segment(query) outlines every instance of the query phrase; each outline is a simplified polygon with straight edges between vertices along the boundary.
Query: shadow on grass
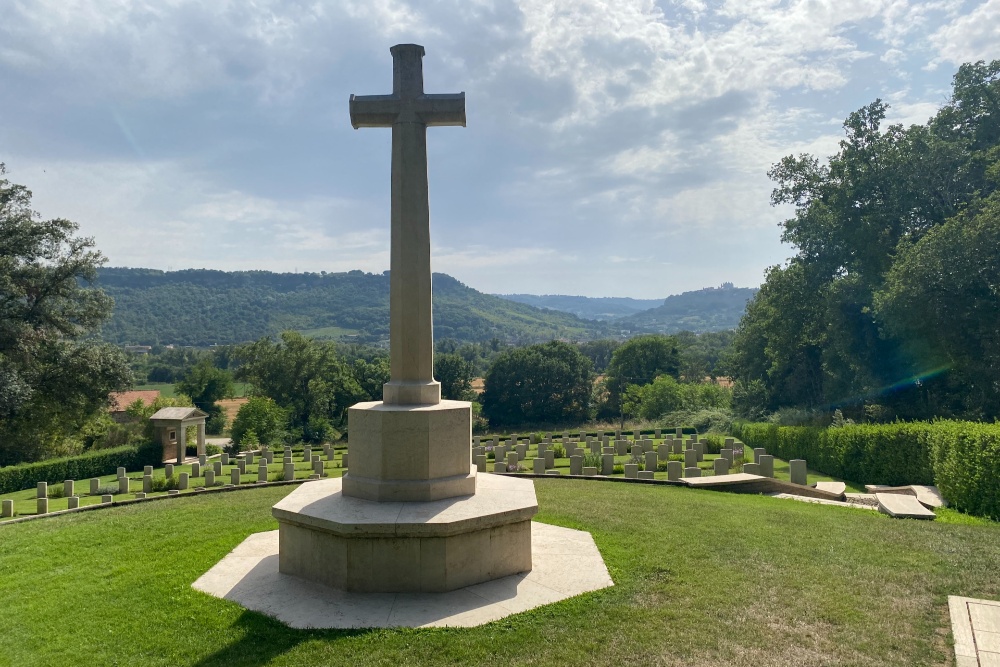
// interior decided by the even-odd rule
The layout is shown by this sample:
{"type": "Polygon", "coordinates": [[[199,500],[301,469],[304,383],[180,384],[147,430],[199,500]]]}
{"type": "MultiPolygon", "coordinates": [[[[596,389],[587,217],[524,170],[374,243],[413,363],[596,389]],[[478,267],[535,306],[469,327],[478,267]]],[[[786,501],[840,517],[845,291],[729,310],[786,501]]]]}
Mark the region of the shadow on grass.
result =
{"type": "Polygon", "coordinates": [[[247,610],[243,612],[231,627],[232,633],[239,638],[193,664],[195,667],[252,666],[268,664],[276,657],[293,649],[300,643],[318,640],[332,640],[343,637],[352,637],[364,635],[374,631],[370,629],[330,630],[295,630],[272,618],[260,613],[247,610]]]}

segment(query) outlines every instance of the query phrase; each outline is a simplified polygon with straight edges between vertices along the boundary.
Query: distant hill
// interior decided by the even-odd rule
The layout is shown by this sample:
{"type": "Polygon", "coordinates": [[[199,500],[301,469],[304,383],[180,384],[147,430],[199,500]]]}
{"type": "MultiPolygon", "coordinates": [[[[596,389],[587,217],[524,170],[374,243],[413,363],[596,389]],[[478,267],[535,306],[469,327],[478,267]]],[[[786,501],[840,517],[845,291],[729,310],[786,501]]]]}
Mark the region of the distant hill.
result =
{"type": "Polygon", "coordinates": [[[664,299],[635,299],[624,297],[592,297],[563,295],[497,294],[502,298],[538,307],[571,313],[582,319],[598,320],[603,321],[627,316],[659,306],[663,303],[664,299]]]}
{"type": "MultiPolygon", "coordinates": [[[[273,273],[264,271],[230,272],[203,270],[164,271],[136,268],[106,268],[99,271],[98,283],[115,301],[114,313],[102,330],[102,338],[120,344],[171,344],[201,346],[246,342],[291,329],[319,338],[375,343],[388,339],[389,276],[358,271],[327,274],[301,273],[273,273]]],[[[559,338],[583,340],[607,336],[611,327],[602,323],[581,319],[569,313],[541,309],[479,292],[444,274],[434,274],[434,323],[436,339],[453,338],[462,341],[481,341],[496,337],[505,342],[529,343],[559,338]]]]}
{"type": "Polygon", "coordinates": [[[661,306],[614,321],[617,328],[640,332],[672,333],[685,330],[696,332],[718,331],[735,328],[744,314],[747,302],[756,294],[758,288],[737,288],[728,282],[717,288],[706,288],[667,297],[661,306]]]}

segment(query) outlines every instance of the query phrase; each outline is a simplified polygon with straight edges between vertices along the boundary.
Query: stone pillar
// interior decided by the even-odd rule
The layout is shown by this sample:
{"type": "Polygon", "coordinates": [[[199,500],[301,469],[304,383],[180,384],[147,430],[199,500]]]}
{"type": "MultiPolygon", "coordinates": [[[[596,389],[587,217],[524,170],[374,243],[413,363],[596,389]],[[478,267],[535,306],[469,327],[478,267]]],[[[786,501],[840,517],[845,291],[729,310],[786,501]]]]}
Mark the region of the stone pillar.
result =
{"type": "Polygon", "coordinates": [[[723,475],[728,474],[730,466],[729,460],[721,456],[714,460],[714,471],[715,475],[723,475]]]}
{"type": "Polygon", "coordinates": [[[544,474],[545,470],[545,462],[544,458],[537,457],[533,459],[533,474],[544,474]]]}
{"type": "Polygon", "coordinates": [[[37,482],[36,487],[36,498],[40,499],[43,498],[47,498],[48,495],[47,482],[37,482]]]}
{"type": "Polygon", "coordinates": [[[118,477],[119,494],[125,494],[129,493],[129,480],[128,476],[118,477]]]}
{"type": "Polygon", "coordinates": [[[70,497],[75,495],[75,480],[65,480],[63,487],[63,493],[64,497],[70,497]]]}
{"type": "Polygon", "coordinates": [[[720,457],[727,459],[730,465],[732,465],[734,458],[734,454],[732,449],[728,448],[721,448],[720,451],[720,457]]]}
{"type": "Polygon", "coordinates": [[[68,509],[75,509],[79,508],[80,500],[79,496],[72,495],[68,497],[68,509]]]}
{"type": "Polygon", "coordinates": [[[508,471],[516,471],[518,466],[519,461],[519,457],[516,451],[509,451],[506,456],[506,462],[508,471]]]}
{"type": "Polygon", "coordinates": [[[807,485],[807,467],[806,460],[802,459],[794,459],[789,461],[790,471],[790,481],[795,484],[803,485],[807,485]]]}
{"type": "Polygon", "coordinates": [[[759,459],[762,455],[766,454],[766,448],[753,448],[753,463],[759,463],[759,459]]]}
{"type": "Polygon", "coordinates": [[[657,453],[650,451],[644,454],[644,469],[655,472],[657,467],[657,453]]]}
{"type": "Polygon", "coordinates": [[[684,474],[685,478],[701,477],[701,469],[697,467],[685,467],[684,474]]]}
{"type": "Polygon", "coordinates": [[[294,480],[295,468],[293,463],[283,463],[283,479],[286,481],[290,481],[294,480]]]}
{"type": "Polygon", "coordinates": [[[14,517],[13,500],[2,500],[2,506],[0,506],[0,517],[5,518],[14,517]]]}
{"type": "Polygon", "coordinates": [[[230,457],[228,453],[223,452],[220,456],[219,465],[225,466],[230,464],[230,457]]]}
{"type": "Polygon", "coordinates": [[[487,472],[487,456],[484,454],[479,454],[475,456],[475,463],[477,468],[477,472],[487,472]]]}
{"type": "Polygon", "coordinates": [[[172,479],[174,475],[174,465],[169,463],[165,465],[165,477],[168,479],[172,479]]]}
{"type": "Polygon", "coordinates": [[[606,453],[602,455],[601,475],[612,475],[614,467],[614,455],[606,453]]]}
{"type": "Polygon", "coordinates": [[[39,497],[41,498],[37,498],[36,509],[37,509],[36,514],[47,514],[49,510],[48,508],[49,502],[47,497],[43,498],[39,497]]]}
{"type": "Polygon", "coordinates": [[[177,464],[183,464],[186,456],[186,428],[182,421],[177,431],[178,438],[177,443],[177,453],[176,460],[177,464]]]}
{"type": "Polygon", "coordinates": [[[583,456],[575,455],[570,458],[570,475],[582,475],[583,463],[583,456]]]}
{"type": "Polygon", "coordinates": [[[624,477],[627,479],[638,479],[638,465],[631,463],[626,463],[624,466],[624,477]]]}
{"type": "Polygon", "coordinates": [[[147,493],[147,494],[152,492],[152,475],[146,473],[143,477],[143,493],[147,493]]]}
{"type": "Polygon", "coordinates": [[[241,479],[241,473],[238,467],[231,470],[231,484],[235,486],[240,485],[241,479]]]}
{"type": "Polygon", "coordinates": [[[759,464],[755,463],[745,463],[743,465],[742,472],[745,474],[760,475],[760,469],[759,464]]]}
{"type": "Polygon", "coordinates": [[[668,461],[667,466],[667,480],[674,481],[681,479],[682,469],[682,465],[680,461],[668,461]]]}
{"type": "Polygon", "coordinates": [[[197,425],[197,454],[201,456],[206,454],[206,425],[204,420],[197,425]]]}
{"type": "Polygon", "coordinates": [[[695,467],[698,461],[696,451],[692,449],[684,450],[684,457],[685,459],[684,463],[685,467],[695,467]]]}
{"type": "Polygon", "coordinates": [[[258,467],[258,482],[263,483],[268,481],[268,469],[265,464],[261,463],[258,467]]]}
{"type": "Polygon", "coordinates": [[[197,478],[201,476],[201,465],[197,462],[192,463],[190,477],[197,478]]]}
{"type": "Polygon", "coordinates": [[[100,478],[90,478],[90,495],[94,496],[98,494],[100,487],[100,478]]]}
{"type": "Polygon", "coordinates": [[[213,487],[215,484],[215,478],[216,474],[213,469],[207,469],[204,474],[204,486],[207,488],[213,487]]]}
{"type": "Polygon", "coordinates": [[[189,486],[189,473],[183,472],[179,474],[178,490],[187,490],[189,486]]]}
{"type": "Polygon", "coordinates": [[[545,451],[545,465],[547,470],[554,468],[554,451],[550,449],[545,451]]]}

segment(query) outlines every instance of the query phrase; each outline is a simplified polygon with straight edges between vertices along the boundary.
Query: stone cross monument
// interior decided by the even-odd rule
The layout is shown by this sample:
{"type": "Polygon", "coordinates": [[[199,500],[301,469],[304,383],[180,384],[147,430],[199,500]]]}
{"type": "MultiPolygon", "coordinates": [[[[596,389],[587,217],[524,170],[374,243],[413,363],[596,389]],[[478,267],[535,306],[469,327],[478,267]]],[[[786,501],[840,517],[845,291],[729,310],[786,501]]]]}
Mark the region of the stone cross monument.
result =
{"type": "Polygon", "coordinates": [[[532,569],[531,519],[538,510],[532,481],[489,475],[477,485],[477,469],[471,465],[471,403],[440,399],[440,384],[433,379],[433,352],[429,216],[427,184],[426,128],[432,125],[465,125],[464,95],[429,95],[423,94],[421,45],[398,45],[391,48],[394,66],[393,94],[350,98],[350,114],[353,127],[392,127],[390,327],[391,379],[384,386],[383,401],[359,403],[349,409],[349,469],[342,477],[303,484],[271,509],[279,525],[279,571],[337,588],[360,592],[444,592],[532,569]]]}
{"type": "Polygon", "coordinates": [[[384,403],[399,405],[440,403],[440,384],[433,379],[432,299],[426,137],[427,126],[466,126],[465,93],[429,95],[424,93],[422,68],[423,46],[402,43],[389,49],[393,59],[393,91],[392,95],[350,96],[350,116],[353,127],[392,127],[391,190],[390,333],[391,380],[383,388],[384,403]]]}

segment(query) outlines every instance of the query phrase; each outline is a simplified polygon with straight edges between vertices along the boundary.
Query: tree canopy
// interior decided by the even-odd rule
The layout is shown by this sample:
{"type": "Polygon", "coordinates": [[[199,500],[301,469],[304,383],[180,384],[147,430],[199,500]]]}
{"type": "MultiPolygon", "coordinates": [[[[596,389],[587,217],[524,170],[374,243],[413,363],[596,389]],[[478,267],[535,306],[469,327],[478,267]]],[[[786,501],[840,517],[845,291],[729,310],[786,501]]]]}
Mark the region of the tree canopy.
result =
{"type": "MultiPolygon", "coordinates": [[[[33,460],[64,452],[69,438],[95,413],[108,407],[109,392],[129,387],[132,378],[122,351],[87,339],[111,313],[112,300],[90,284],[96,277],[96,270],[105,260],[90,238],[76,236],[78,225],[66,219],[43,220],[31,208],[31,191],[0,177],[0,465],[33,460]]],[[[0,163],[0,176],[6,172],[0,163]]]]}
{"type": "Polygon", "coordinates": [[[589,417],[593,377],[592,362],[574,346],[557,340],[546,343],[508,350],[498,355],[485,376],[485,388],[481,397],[484,414],[495,428],[531,423],[579,423],[589,417]]]}
{"type": "Polygon", "coordinates": [[[986,398],[1000,391],[1000,373],[987,352],[996,346],[996,210],[992,202],[1000,174],[1000,61],[962,65],[954,78],[951,98],[926,125],[883,127],[888,107],[880,99],[847,116],[838,152],[825,162],[811,155],[787,156],[768,173],[776,183],[771,202],[795,206],[794,216],[784,222],[782,239],[798,250],[786,266],[773,266],[738,327],[729,361],[734,375],[747,383],[758,379],[766,385],[752,394],[767,397],[769,409],[792,406],[829,411],[839,408],[859,414],[872,407],[884,415],[910,418],[946,415],[977,417],[1000,416],[997,403],[986,398]],[[984,353],[989,362],[973,370],[975,355],[984,353]]]}

